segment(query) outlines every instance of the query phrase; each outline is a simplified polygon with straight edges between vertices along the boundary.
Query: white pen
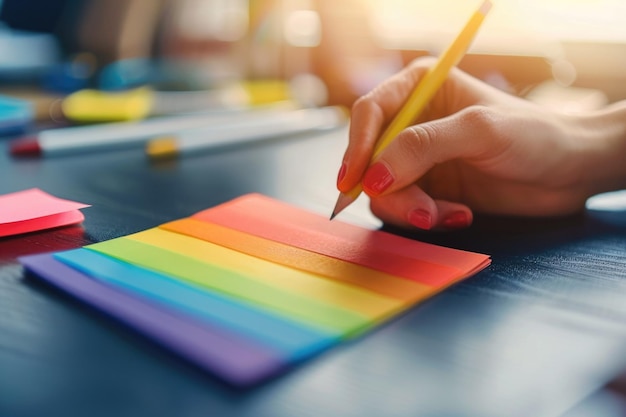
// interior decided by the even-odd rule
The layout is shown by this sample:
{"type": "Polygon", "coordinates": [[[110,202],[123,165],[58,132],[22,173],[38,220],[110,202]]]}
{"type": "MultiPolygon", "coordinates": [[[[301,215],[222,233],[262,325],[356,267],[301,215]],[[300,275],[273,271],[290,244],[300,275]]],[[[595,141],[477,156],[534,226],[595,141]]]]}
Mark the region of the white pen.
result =
{"type": "Polygon", "coordinates": [[[331,106],[327,107],[303,109],[246,118],[234,119],[233,123],[210,126],[197,129],[181,131],[174,135],[165,136],[152,139],[147,143],[146,150],[147,155],[153,159],[165,159],[197,153],[204,150],[211,150],[223,147],[288,136],[307,132],[327,130],[341,126],[347,121],[347,115],[345,110],[339,107],[331,106]]]}
{"type": "Polygon", "coordinates": [[[284,113],[286,108],[292,109],[293,105],[283,105],[268,105],[257,109],[235,110],[218,110],[214,111],[148,119],[142,121],[110,123],[44,130],[35,135],[17,139],[11,143],[10,152],[15,156],[49,156],[137,147],[141,147],[151,138],[162,135],[171,134],[184,130],[224,124],[232,125],[233,121],[253,114],[257,117],[269,116],[275,113],[284,113]]]}

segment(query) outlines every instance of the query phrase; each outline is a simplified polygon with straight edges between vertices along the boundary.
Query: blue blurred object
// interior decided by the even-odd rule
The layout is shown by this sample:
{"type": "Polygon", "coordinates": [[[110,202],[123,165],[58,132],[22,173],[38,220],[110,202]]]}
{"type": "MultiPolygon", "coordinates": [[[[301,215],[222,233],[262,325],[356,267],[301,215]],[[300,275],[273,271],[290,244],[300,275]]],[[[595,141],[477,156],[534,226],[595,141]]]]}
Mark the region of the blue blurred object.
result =
{"type": "Polygon", "coordinates": [[[153,63],[148,59],[138,58],[140,59],[127,59],[114,62],[104,67],[101,71],[98,78],[98,87],[103,90],[108,91],[124,90],[143,86],[154,83],[155,73],[155,69],[153,63]]]}
{"type": "Polygon", "coordinates": [[[125,90],[145,86],[149,86],[158,90],[173,91],[186,91],[205,90],[214,86],[214,80],[211,74],[198,68],[198,65],[191,62],[172,60],[162,60],[146,58],[136,58],[117,61],[103,67],[97,78],[97,88],[106,91],[114,91],[125,90]]]}
{"type": "Polygon", "coordinates": [[[28,101],[0,95],[0,136],[5,136],[23,133],[26,129],[34,120],[34,112],[33,105],[28,101]]]}
{"type": "Polygon", "coordinates": [[[26,80],[31,81],[35,79],[43,72],[59,61],[60,56],[60,52],[58,44],[52,35],[14,30],[4,27],[0,21],[0,81],[13,82],[26,80]]]}
{"type": "Polygon", "coordinates": [[[74,59],[72,61],[56,64],[43,73],[41,80],[41,85],[45,90],[58,93],[69,94],[87,88],[89,85],[94,71],[93,66],[88,60],[74,59]]]}
{"type": "Polygon", "coordinates": [[[38,86],[42,86],[51,91],[63,93],[72,92],[85,87],[84,67],[77,66],[72,56],[82,51],[78,37],[83,14],[93,0],[0,0],[0,84],[38,86]]]}

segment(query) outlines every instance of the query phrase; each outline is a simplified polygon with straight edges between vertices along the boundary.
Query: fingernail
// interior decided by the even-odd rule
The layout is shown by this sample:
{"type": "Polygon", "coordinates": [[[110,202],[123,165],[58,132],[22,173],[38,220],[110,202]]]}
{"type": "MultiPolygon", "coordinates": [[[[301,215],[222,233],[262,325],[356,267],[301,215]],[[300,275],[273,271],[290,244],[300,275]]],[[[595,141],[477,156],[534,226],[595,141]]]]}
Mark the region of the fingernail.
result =
{"type": "Polygon", "coordinates": [[[444,218],[441,224],[447,228],[455,229],[462,228],[469,226],[470,222],[470,218],[466,212],[459,211],[461,212],[455,212],[444,218]]]}
{"type": "Polygon", "coordinates": [[[428,230],[432,227],[432,218],[429,212],[425,210],[421,209],[417,209],[410,212],[408,216],[408,221],[413,225],[421,229],[428,230]]]}
{"type": "Polygon", "coordinates": [[[365,174],[362,183],[365,190],[370,194],[377,195],[383,192],[393,183],[394,179],[392,175],[384,163],[378,162],[370,167],[365,174]]]}
{"type": "Polygon", "coordinates": [[[339,185],[345,177],[347,169],[347,164],[344,162],[343,162],[338,173],[337,181],[337,185],[339,185]]]}

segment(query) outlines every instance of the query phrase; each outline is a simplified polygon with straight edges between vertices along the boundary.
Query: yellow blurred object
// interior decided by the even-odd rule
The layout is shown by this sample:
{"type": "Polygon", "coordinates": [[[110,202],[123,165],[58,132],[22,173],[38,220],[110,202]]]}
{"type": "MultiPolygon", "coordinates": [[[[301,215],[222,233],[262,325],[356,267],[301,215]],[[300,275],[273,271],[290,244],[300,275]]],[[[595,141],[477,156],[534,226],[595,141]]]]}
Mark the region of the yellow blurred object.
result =
{"type": "Polygon", "coordinates": [[[96,123],[140,120],[152,116],[179,114],[191,112],[225,109],[243,108],[290,101],[293,97],[289,83],[281,80],[253,80],[240,82],[234,85],[205,91],[166,92],[156,91],[145,87],[127,91],[117,92],[110,92],[88,89],[79,91],[68,96],[62,101],[62,112],[67,119],[80,123],[96,123]]]}
{"type": "Polygon", "coordinates": [[[175,157],[178,155],[178,149],[176,141],[176,137],[172,136],[162,136],[149,141],[146,146],[146,154],[151,158],[156,160],[163,159],[167,159],[175,157]]]}
{"type": "Polygon", "coordinates": [[[267,104],[282,101],[290,100],[292,97],[289,84],[287,82],[280,80],[254,80],[250,81],[241,82],[241,86],[247,97],[248,104],[251,105],[267,104]]]}
{"type": "Polygon", "coordinates": [[[62,105],[62,109],[63,113],[67,119],[77,122],[106,122],[140,120],[146,118],[150,113],[154,100],[154,92],[146,87],[132,90],[120,92],[107,92],[87,89],[79,91],[70,95],[63,100],[62,105]]]}

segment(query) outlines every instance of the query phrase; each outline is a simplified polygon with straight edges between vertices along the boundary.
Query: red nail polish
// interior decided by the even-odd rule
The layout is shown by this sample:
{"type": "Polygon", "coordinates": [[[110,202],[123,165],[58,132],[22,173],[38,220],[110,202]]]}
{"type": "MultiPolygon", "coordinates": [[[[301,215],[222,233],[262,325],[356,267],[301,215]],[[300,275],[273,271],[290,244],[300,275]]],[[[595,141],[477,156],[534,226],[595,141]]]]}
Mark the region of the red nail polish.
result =
{"type": "Polygon", "coordinates": [[[442,224],[444,227],[454,229],[462,228],[466,227],[470,225],[470,218],[466,212],[455,212],[443,219],[442,224]]]}
{"type": "Polygon", "coordinates": [[[384,163],[378,162],[370,167],[365,174],[362,183],[365,190],[372,195],[377,195],[383,192],[393,183],[394,179],[392,175],[384,163]]]}
{"type": "Polygon", "coordinates": [[[344,161],[341,166],[338,174],[337,181],[337,185],[339,185],[345,177],[347,169],[347,165],[344,161]]]}
{"type": "Polygon", "coordinates": [[[428,230],[432,227],[432,218],[429,212],[425,210],[421,209],[417,209],[410,212],[408,216],[408,221],[413,225],[421,229],[428,230]]]}

